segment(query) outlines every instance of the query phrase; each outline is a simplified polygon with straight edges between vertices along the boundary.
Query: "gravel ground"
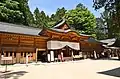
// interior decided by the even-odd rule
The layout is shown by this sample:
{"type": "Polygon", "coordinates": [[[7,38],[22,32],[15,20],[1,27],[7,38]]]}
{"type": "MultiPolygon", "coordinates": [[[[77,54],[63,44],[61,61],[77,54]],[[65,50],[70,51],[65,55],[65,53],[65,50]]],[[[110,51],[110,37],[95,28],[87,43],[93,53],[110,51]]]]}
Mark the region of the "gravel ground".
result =
{"type": "Polygon", "coordinates": [[[73,61],[65,62],[49,63],[40,63],[40,62],[36,64],[37,63],[32,63],[28,65],[28,67],[24,64],[20,65],[22,64],[11,65],[13,66],[8,66],[8,71],[7,73],[3,73],[5,69],[5,66],[0,66],[0,79],[119,79],[120,77],[120,61],[116,60],[93,60],[87,59],[85,60],[73,61]]]}

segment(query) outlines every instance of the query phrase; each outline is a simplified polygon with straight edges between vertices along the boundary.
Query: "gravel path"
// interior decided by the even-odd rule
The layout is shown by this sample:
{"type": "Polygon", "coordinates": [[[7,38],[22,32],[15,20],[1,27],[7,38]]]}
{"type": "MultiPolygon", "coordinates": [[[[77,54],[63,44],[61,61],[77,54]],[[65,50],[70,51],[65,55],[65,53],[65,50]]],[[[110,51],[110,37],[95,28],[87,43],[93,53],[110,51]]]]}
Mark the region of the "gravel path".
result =
{"type": "Polygon", "coordinates": [[[0,79],[119,79],[120,77],[120,61],[114,60],[95,60],[85,59],[87,60],[73,61],[67,62],[51,63],[39,63],[36,65],[35,63],[31,64],[30,63],[28,67],[25,66],[27,65],[21,64],[23,65],[18,65],[8,66],[8,71],[11,71],[6,73],[1,73],[3,72],[5,67],[1,66],[0,67],[0,79]]]}

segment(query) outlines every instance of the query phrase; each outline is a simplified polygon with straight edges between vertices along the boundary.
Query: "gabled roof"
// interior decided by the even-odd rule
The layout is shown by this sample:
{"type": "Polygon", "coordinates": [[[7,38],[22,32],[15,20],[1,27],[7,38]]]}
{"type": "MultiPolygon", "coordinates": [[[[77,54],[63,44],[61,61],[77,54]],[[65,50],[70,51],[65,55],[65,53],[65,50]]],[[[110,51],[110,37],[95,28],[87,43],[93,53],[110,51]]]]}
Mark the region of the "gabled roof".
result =
{"type": "Polygon", "coordinates": [[[69,25],[67,24],[65,19],[62,19],[56,23],[53,27],[52,29],[61,29],[61,27],[65,27],[62,25],[66,24],[68,29],[66,30],[70,29],[69,25]]]}
{"type": "Polygon", "coordinates": [[[108,45],[108,46],[114,44],[116,40],[117,39],[114,38],[110,39],[100,40],[100,42],[108,45]]]}
{"type": "Polygon", "coordinates": [[[113,49],[119,49],[120,45],[120,40],[118,39],[113,38],[111,39],[102,40],[99,42],[105,43],[102,45],[106,48],[113,49]],[[106,44],[106,45],[105,46],[105,44],[106,44]]]}
{"type": "Polygon", "coordinates": [[[71,31],[71,29],[65,30],[59,29],[55,29],[51,28],[51,30],[57,31],[60,32],[64,32],[65,33],[71,31]]]}
{"type": "Polygon", "coordinates": [[[112,47],[120,47],[120,39],[116,39],[114,43],[111,45],[109,46],[112,47]]]}
{"type": "Polygon", "coordinates": [[[9,32],[16,33],[25,34],[34,35],[38,35],[41,30],[41,29],[34,28],[22,25],[12,24],[10,23],[0,22],[0,31],[3,32],[9,32]]]}

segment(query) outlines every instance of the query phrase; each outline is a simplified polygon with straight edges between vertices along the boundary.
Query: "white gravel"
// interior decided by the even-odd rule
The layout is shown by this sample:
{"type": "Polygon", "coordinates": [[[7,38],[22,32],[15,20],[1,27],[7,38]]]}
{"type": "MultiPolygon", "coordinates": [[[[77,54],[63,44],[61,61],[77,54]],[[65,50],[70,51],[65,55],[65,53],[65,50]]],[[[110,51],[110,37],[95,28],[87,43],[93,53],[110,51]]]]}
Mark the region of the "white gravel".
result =
{"type": "MultiPolygon", "coordinates": [[[[120,77],[118,77],[102,74],[101,74],[97,72],[102,72],[117,68],[119,68],[120,66],[120,61],[114,60],[93,60],[87,59],[85,60],[73,61],[65,62],[49,63],[37,63],[37,65],[34,63],[28,65],[28,66],[27,68],[25,64],[19,65],[21,64],[19,64],[11,66],[8,66],[8,70],[10,70],[10,72],[4,73],[2,73],[0,72],[0,79],[6,79],[4,78],[3,78],[5,73],[8,76],[9,76],[8,79],[119,79],[120,77]],[[14,73],[15,72],[17,73],[14,73]],[[10,74],[11,73],[13,74],[10,74]]],[[[2,71],[3,72],[5,68],[5,66],[0,66],[0,71],[2,71]]],[[[117,71],[115,72],[120,74],[120,71],[117,71]]]]}

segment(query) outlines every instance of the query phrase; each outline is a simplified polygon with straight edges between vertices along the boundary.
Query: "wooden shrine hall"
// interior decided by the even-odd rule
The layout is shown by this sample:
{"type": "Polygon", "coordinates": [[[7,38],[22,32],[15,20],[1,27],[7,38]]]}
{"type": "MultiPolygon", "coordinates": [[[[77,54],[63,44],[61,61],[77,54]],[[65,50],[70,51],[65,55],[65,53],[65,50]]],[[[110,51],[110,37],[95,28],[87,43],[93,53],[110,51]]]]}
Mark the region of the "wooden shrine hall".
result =
{"type": "MultiPolygon", "coordinates": [[[[103,50],[102,44],[96,41],[95,41],[93,37],[89,35],[80,34],[72,30],[65,20],[63,19],[54,25],[53,28],[47,28],[39,29],[28,27],[29,26],[17,25],[8,23],[0,22],[0,59],[1,59],[2,54],[5,57],[10,57],[10,55],[13,59],[13,61],[7,63],[25,63],[26,61],[26,57],[28,54],[28,61],[30,62],[35,61],[38,62],[36,61],[48,62],[46,61],[53,62],[61,59],[64,60],[71,60],[75,57],[80,57],[80,55],[85,58],[91,57],[95,58],[94,54],[96,51],[96,56],[98,56],[97,54],[101,53],[103,50]]],[[[0,60],[1,65],[3,62],[0,60]]]]}

